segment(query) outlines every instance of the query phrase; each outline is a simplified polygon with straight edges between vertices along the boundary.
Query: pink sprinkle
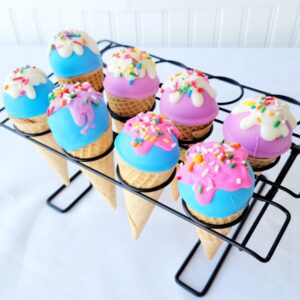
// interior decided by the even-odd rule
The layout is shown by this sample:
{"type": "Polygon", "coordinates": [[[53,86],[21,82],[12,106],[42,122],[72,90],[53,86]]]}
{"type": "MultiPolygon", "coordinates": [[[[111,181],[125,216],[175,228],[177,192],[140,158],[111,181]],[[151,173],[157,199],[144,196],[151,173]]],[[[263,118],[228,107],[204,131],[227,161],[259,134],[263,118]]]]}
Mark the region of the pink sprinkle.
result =
{"type": "Polygon", "coordinates": [[[27,78],[25,78],[21,81],[26,85],[27,85],[29,81],[29,79],[27,78]]]}
{"type": "Polygon", "coordinates": [[[26,95],[26,91],[25,90],[21,90],[20,93],[20,95],[26,95]]]}

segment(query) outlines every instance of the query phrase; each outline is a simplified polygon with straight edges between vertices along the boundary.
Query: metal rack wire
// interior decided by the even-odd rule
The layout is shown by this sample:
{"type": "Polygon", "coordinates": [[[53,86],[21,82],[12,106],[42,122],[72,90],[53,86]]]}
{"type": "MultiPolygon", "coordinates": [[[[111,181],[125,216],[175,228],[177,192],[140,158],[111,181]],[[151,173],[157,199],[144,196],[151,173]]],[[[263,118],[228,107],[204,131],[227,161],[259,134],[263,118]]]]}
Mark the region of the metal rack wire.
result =
{"type": "MultiPolygon", "coordinates": [[[[202,243],[198,240],[181,266],[175,276],[176,282],[181,286],[191,293],[200,297],[205,295],[211,286],[232,247],[233,246],[247,253],[256,259],[262,262],[268,262],[272,257],[290,221],[291,216],[288,210],[280,204],[274,201],[276,194],[280,190],[295,198],[300,198],[300,192],[296,193],[282,184],[300,152],[300,145],[293,143],[290,149],[289,154],[275,180],[267,179],[263,174],[257,175],[255,184],[258,188],[257,192],[253,194],[249,207],[244,212],[238,220],[232,224],[215,226],[196,220],[189,212],[186,208],[184,200],[182,198],[182,204],[185,214],[151,198],[143,193],[160,189],[169,185],[175,176],[175,171],[163,185],[149,189],[138,189],[129,185],[123,177],[122,179],[117,165],[116,171],[118,179],[112,178],[84,164],[85,160],[76,158],[65,152],[61,153],[47,146],[32,138],[33,135],[21,132],[10,124],[9,119],[5,113],[5,107],[0,108],[0,127],[4,128],[11,132],[20,136],[70,161],[78,166],[86,169],[98,175],[122,188],[140,196],[143,199],[150,202],[172,214],[190,223],[203,229],[225,241],[228,245],[219,259],[215,267],[209,276],[205,285],[200,289],[195,289],[190,285],[182,280],[181,278],[187,267],[201,244],[202,243]],[[279,230],[265,256],[263,256],[247,245],[266,212],[271,207],[275,209],[283,215],[284,219],[279,230]],[[249,216],[258,202],[263,204],[256,218],[251,222],[250,227],[244,235],[240,242],[236,241],[247,220],[249,224],[249,216]],[[232,236],[228,237],[223,235],[214,229],[228,227],[235,225],[237,225],[232,236]],[[269,189],[265,195],[261,194],[268,185],[269,189]]],[[[239,88],[239,96],[232,100],[218,103],[221,111],[225,113],[230,113],[231,111],[223,107],[235,103],[242,98],[246,90],[277,97],[292,104],[300,106],[300,103],[296,100],[286,96],[274,94],[241,84],[235,80],[226,77],[213,75],[205,73],[210,79],[216,79],[230,85],[233,85],[239,88]]],[[[62,208],[54,204],[53,201],[64,189],[72,187],[74,180],[81,174],[80,170],[71,177],[71,184],[67,187],[63,185],[53,192],[46,200],[48,205],[52,208],[61,213],[66,213],[76,205],[92,188],[91,184],[87,187],[66,207],[62,208]]],[[[128,45],[124,45],[108,40],[102,40],[98,42],[101,48],[100,54],[103,54],[110,50],[120,47],[132,47],[128,45]]],[[[151,57],[155,60],[156,64],[166,64],[174,65],[180,68],[189,69],[189,67],[180,62],[166,59],[151,54],[151,57]]],[[[112,117],[122,122],[126,122],[126,118],[117,115],[110,110],[112,117]]],[[[113,151],[113,145],[99,157],[92,159],[99,159],[113,151]]],[[[267,168],[256,170],[261,172],[274,166],[278,163],[279,157],[274,163],[267,168]]],[[[188,147],[189,142],[180,142],[181,147],[188,147]]],[[[292,133],[295,139],[300,139],[300,135],[296,133],[292,133]]],[[[215,124],[223,124],[222,120],[216,119],[215,124]]],[[[211,130],[204,139],[209,136],[213,130],[211,130]]],[[[114,132],[114,138],[118,135],[114,132]]],[[[153,105],[152,110],[156,107],[153,105]]],[[[159,101],[159,97],[155,98],[159,101]]]]}

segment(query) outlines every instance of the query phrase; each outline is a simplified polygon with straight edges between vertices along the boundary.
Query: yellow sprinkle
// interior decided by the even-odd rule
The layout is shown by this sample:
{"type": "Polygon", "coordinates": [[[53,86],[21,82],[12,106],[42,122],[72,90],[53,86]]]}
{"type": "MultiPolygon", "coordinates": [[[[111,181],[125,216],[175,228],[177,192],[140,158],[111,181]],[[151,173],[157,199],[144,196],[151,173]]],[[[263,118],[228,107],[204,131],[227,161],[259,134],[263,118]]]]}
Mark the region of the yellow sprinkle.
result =
{"type": "Polygon", "coordinates": [[[162,140],[166,143],[169,143],[169,140],[166,138],[165,138],[162,140]]]}
{"type": "Polygon", "coordinates": [[[261,118],[259,117],[257,117],[257,122],[260,123],[261,123],[261,118]]]}
{"type": "Polygon", "coordinates": [[[134,123],[134,127],[138,127],[139,123],[134,123]]]}
{"type": "Polygon", "coordinates": [[[150,137],[150,135],[148,135],[144,137],[144,140],[148,140],[150,137]]]}
{"type": "Polygon", "coordinates": [[[156,138],[154,135],[153,137],[151,137],[150,141],[153,142],[157,139],[156,138]]]}
{"type": "Polygon", "coordinates": [[[254,101],[249,101],[245,103],[249,106],[250,106],[250,107],[255,105],[257,103],[254,101]]]}
{"type": "Polygon", "coordinates": [[[274,116],[274,112],[270,111],[269,114],[270,117],[274,116]]]}
{"type": "Polygon", "coordinates": [[[200,162],[201,166],[205,166],[206,164],[206,162],[204,160],[201,164],[200,162]]]}
{"type": "Polygon", "coordinates": [[[194,157],[194,162],[197,163],[201,163],[203,160],[203,158],[201,154],[194,157]]]}

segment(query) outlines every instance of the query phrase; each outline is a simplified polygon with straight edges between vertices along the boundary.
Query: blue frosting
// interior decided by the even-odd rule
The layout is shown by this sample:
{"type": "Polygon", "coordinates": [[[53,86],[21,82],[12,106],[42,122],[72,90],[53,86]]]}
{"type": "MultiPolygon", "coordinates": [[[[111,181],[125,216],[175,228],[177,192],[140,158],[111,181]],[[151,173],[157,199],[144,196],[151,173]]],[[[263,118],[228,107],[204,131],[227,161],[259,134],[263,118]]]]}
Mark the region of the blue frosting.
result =
{"type": "Polygon", "coordinates": [[[83,46],[84,52],[82,55],[78,55],[74,52],[68,57],[64,57],[60,56],[57,50],[51,50],[50,55],[50,63],[55,75],[66,78],[82,75],[95,70],[102,65],[102,60],[100,54],[96,54],[87,47],[83,46]]]}
{"type": "Polygon", "coordinates": [[[181,196],[185,201],[189,207],[195,211],[208,217],[219,218],[224,218],[234,214],[240,211],[246,207],[254,191],[254,181],[255,183],[254,174],[252,169],[250,166],[249,172],[253,181],[253,185],[249,188],[242,188],[238,190],[234,191],[229,191],[218,189],[215,194],[211,202],[207,205],[202,205],[197,201],[195,197],[194,190],[192,189],[193,185],[183,183],[182,180],[178,182],[179,191],[181,196]]]}
{"type": "Polygon", "coordinates": [[[83,134],[80,132],[84,126],[78,126],[75,122],[71,113],[68,107],[64,107],[59,109],[52,114],[48,118],[48,123],[54,137],[59,146],[68,151],[74,151],[92,143],[98,139],[107,129],[109,124],[109,116],[108,111],[103,99],[101,99],[98,106],[92,104],[95,116],[94,121],[95,127],[88,129],[86,134],[83,134]]]}
{"type": "Polygon", "coordinates": [[[4,105],[8,114],[16,118],[30,118],[39,116],[46,113],[49,103],[48,98],[48,94],[54,89],[54,85],[48,78],[45,84],[42,83],[34,87],[36,95],[36,98],[32,99],[29,98],[25,95],[20,96],[17,98],[13,98],[8,94],[4,92],[3,97],[4,105]]]}
{"type": "Polygon", "coordinates": [[[116,137],[115,143],[115,148],[117,152],[124,161],[128,164],[135,168],[145,172],[160,172],[168,170],[176,165],[178,161],[180,154],[177,138],[172,135],[173,141],[178,145],[170,151],[166,151],[163,149],[154,145],[145,155],[140,155],[135,152],[132,143],[130,134],[123,131],[116,137]]]}

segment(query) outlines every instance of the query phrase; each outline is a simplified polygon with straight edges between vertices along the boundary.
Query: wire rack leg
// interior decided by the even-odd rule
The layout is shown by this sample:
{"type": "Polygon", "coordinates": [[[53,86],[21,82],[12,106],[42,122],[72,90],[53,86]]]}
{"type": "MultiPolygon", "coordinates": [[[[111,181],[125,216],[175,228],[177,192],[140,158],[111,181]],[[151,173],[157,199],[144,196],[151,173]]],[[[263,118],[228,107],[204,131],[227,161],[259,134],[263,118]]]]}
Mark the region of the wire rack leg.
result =
{"type": "MultiPolygon", "coordinates": [[[[186,290],[191,293],[197,297],[201,297],[205,296],[210,288],[219,272],[229,253],[232,247],[230,244],[226,247],[223,253],[219,259],[216,265],[209,276],[207,281],[202,290],[197,290],[181,279],[181,276],[184,272],[188,266],[195,254],[201,244],[201,240],[198,240],[184,261],[175,275],[175,279],[176,283],[186,290]]],[[[234,241],[238,236],[240,232],[246,221],[245,219],[241,221],[234,233],[233,237],[234,241]]],[[[253,200],[249,208],[249,214],[256,204],[257,200],[253,200]]],[[[266,185],[266,183],[262,183],[258,191],[258,194],[262,193],[262,192],[266,185]]]]}
{"type": "MultiPolygon", "coordinates": [[[[92,186],[90,183],[89,185],[85,190],[84,188],[83,192],[78,195],[67,207],[63,208],[60,207],[55,205],[52,201],[64,190],[69,186],[63,185],[61,186],[54,192],[48,197],[46,201],[47,205],[56,211],[60,213],[65,213],[71,210],[92,188],[92,186]]],[[[83,172],[79,171],[73,175],[70,179],[70,186],[75,179],[83,172]]]]}

